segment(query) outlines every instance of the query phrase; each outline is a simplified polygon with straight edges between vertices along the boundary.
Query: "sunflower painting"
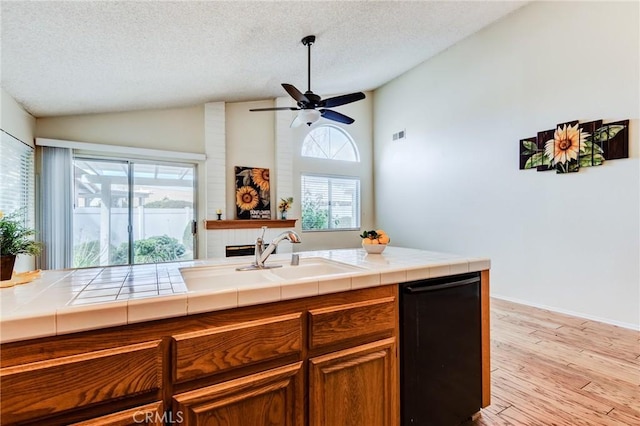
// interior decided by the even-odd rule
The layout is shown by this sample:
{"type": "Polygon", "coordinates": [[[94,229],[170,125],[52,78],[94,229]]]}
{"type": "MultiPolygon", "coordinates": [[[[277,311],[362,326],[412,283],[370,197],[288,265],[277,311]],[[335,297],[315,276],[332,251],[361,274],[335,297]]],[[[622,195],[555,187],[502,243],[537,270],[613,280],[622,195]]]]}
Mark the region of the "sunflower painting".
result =
{"type": "Polygon", "coordinates": [[[553,138],[545,142],[544,149],[544,156],[550,160],[551,166],[555,168],[558,173],[578,172],[579,168],[579,163],[578,158],[581,151],[584,151],[584,145],[579,144],[591,135],[583,134],[582,129],[578,127],[578,121],[567,123],[559,124],[556,128],[553,134],[553,138]]]}
{"type": "Polygon", "coordinates": [[[236,194],[236,213],[237,219],[271,219],[270,202],[270,192],[269,169],[264,168],[241,167],[237,166],[235,168],[236,194]]]}
{"type": "Polygon", "coordinates": [[[521,139],[519,143],[520,169],[530,169],[535,168],[539,171],[555,169],[557,173],[569,173],[576,172],[582,167],[597,166],[603,164],[604,160],[623,158],[628,158],[628,120],[605,124],[600,120],[591,122],[583,123],[575,121],[559,124],[555,129],[538,132],[537,137],[521,139]]]}

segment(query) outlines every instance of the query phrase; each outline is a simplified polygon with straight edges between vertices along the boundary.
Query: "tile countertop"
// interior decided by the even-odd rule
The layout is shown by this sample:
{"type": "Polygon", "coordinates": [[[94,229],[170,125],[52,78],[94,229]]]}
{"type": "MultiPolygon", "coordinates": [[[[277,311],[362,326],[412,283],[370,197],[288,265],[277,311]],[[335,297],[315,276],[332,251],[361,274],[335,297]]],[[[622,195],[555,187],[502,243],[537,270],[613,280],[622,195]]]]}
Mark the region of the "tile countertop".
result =
{"type": "MultiPolygon", "coordinates": [[[[199,313],[375,286],[490,269],[489,259],[395,247],[390,246],[381,254],[368,254],[362,249],[348,249],[298,252],[302,264],[305,258],[323,258],[363,268],[357,271],[333,276],[273,281],[258,285],[240,286],[232,282],[214,283],[204,290],[188,291],[180,270],[201,266],[248,265],[253,261],[253,256],[188,261],[184,262],[108,267],[72,270],[44,270],[40,278],[30,283],[0,290],[0,343],[22,340],[199,313]]],[[[290,261],[290,254],[273,254],[266,263],[290,261]]]]}

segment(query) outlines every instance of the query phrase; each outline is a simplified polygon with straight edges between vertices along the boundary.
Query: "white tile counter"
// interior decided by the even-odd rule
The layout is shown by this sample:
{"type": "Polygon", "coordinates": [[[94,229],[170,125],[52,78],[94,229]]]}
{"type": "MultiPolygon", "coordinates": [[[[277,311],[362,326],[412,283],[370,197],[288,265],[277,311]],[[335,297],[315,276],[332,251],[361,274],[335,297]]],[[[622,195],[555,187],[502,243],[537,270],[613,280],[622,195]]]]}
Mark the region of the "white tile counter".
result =
{"type": "MultiPolygon", "coordinates": [[[[43,271],[40,278],[30,283],[0,290],[0,343],[9,342],[186,315],[330,293],[489,269],[490,261],[486,258],[476,258],[389,246],[381,255],[369,255],[362,249],[352,249],[300,252],[301,263],[307,258],[323,258],[362,268],[357,271],[333,276],[271,281],[247,286],[229,282],[211,282],[211,287],[196,291],[189,291],[180,271],[186,268],[229,265],[248,265],[254,260],[252,256],[221,259],[213,259],[184,262],[83,269],[43,271]]],[[[265,264],[289,261],[291,254],[273,254],[265,264]]]]}

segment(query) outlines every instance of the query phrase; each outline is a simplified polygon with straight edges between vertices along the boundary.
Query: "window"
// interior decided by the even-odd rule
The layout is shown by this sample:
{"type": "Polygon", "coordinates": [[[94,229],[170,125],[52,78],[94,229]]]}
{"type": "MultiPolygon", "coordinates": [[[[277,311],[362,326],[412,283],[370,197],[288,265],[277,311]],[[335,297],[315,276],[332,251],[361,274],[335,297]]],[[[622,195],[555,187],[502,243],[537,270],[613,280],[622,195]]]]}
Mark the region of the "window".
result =
{"type": "Polygon", "coordinates": [[[327,230],[345,230],[360,229],[360,180],[352,177],[340,177],[303,174],[301,179],[302,207],[302,231],[327,230]]]}
{"type": "Polygon", "coordinates": [[[24,218],[26,227],[34,228],[35,219],[34,172],[34,149],[6,132],[2,131],[2,137],[0,145],[0,209],[5,214],[19,212],[24,218]]]}
{"type": "Polygon", "coordinates": [[[347,132],[337,127],[329,125],[322,125],[311,130],[305,138],[302,147],[302,156],[335,160],[359,162],[359,157],[357,149],[352,139],[347,132]]]}
{"type": "Polygon", "coordinates": [[[309,131],[302,143],[301,154],[303,167],[306,171],[301,171],[301,203],[302,231],[340,230],[357,230],[360,226],[360,176],[346,176],[360,169],[352,164],[360,162],[357,146],[347,131],[334,125],[319,125],[309,131]]]}
{"type": "Polygon", "coordinates": [[[191,230],[195,217],[195,166],[191,164],[161,163],[157,162],[75,157],[73,161],[74,177],[73,242],[73,267],[104,266],[108,265],[148,263],[194,259],[194,237],[191,230]]]}

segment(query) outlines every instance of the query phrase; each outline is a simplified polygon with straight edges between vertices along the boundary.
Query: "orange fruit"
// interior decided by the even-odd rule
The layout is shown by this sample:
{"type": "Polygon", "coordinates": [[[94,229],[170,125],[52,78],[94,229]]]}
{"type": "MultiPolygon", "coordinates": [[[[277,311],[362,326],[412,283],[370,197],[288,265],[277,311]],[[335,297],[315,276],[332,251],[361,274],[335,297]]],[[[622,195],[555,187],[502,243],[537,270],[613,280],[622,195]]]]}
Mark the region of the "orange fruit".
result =
{"type": "Polygon", "coordinates": [[[363,238],[362,241],[363,244],[372,244],[372,240],[368,238],[363,238]]]}
{"type": "Polygon", "coordinates": [[[384,230],[381,229],[374,231],[379,235],[377,236],[386,235],[386,232],[384,230]]]}
{"type": "Polygon", "coordinates": [[[383,234],[377,238],[380,244],[387,244],[390,242],[390,238],[385,234],[383,234]]]}

